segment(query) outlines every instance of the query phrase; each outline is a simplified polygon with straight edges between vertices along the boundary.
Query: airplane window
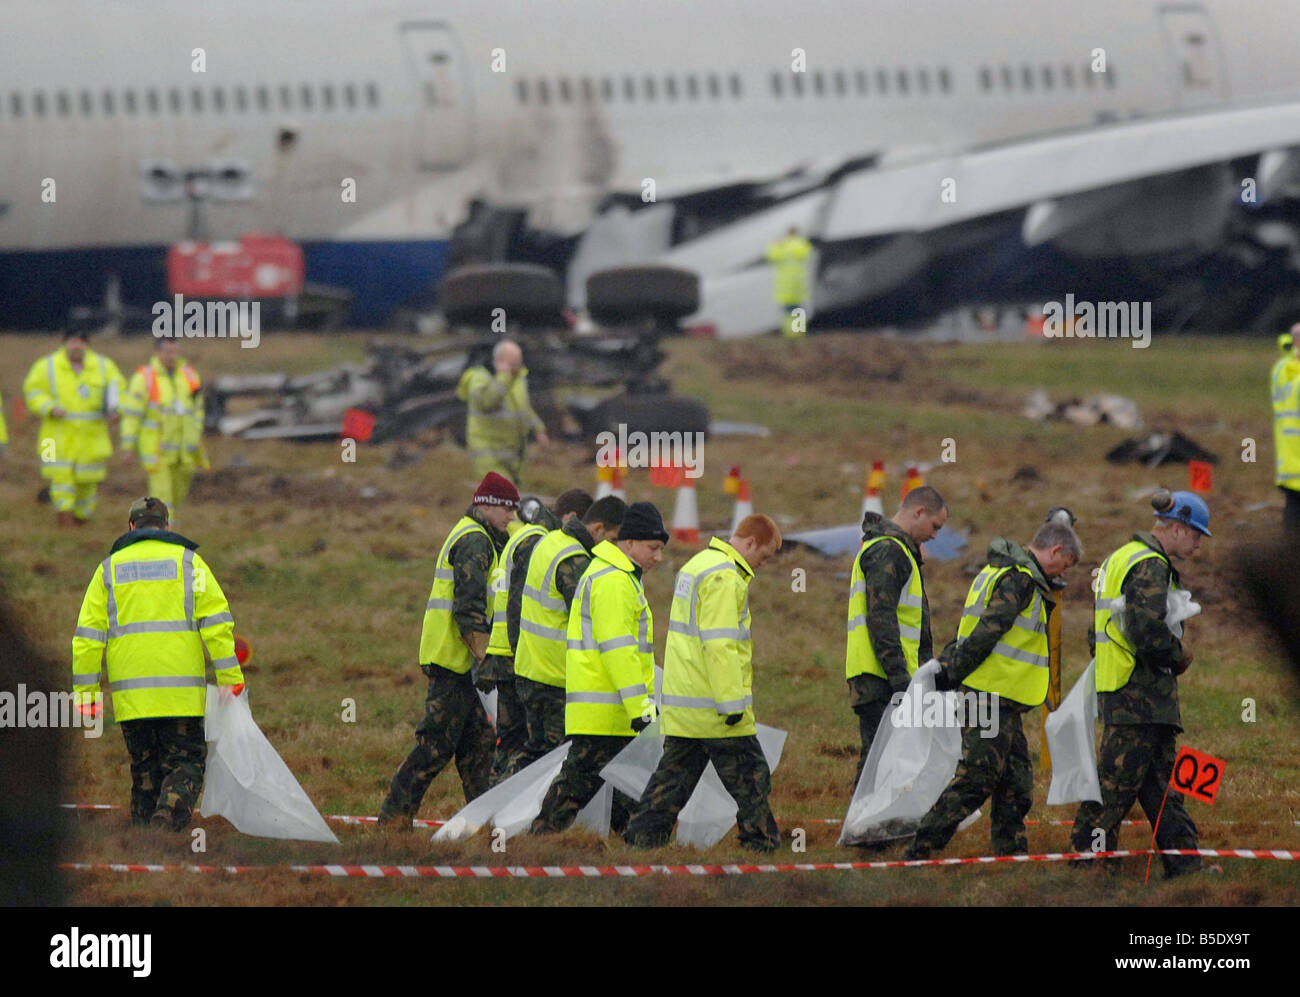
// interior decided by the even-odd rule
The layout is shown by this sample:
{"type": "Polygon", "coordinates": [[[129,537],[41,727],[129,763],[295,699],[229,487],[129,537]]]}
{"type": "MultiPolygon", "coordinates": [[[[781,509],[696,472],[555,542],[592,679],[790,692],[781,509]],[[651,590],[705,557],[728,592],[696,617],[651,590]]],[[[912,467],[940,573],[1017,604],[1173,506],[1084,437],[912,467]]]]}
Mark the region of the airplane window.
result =
{"type": "Polygon", "coordinates": [[[946,94],[951,92],[951,76],[947,67],[941,67],[938,71],[939,86],[942,92],[946,94]]]}
{"type": "Polygon", "coordinates": [[[135,91],[128,89],[124,95],[124,99],[125,109],[128,114],[132,115],[136,114],[137,108],[137,104],[135,91]]]}
{"type": "Polygon", "coordinates": [[[537,86],[539,101],[544,105],[549,105],[550,101],[550,90],[548,81],[544,79],[539,79],[537,86]]]}
{"type": "Polygon", "coordinates": [[[718,99],[721,95],[721,88],[718,76],[711,72],[708,77],[708,86],[710,98],[718,99]]]}
{"type": "Polygon", "coordinates": [[[520,79],[516,81],[516,95],[518,103],[528,103],[528,88],[526,79],[520,79]]]}
{"type": "Polygon", "coordinates": [[[1048,65],[1041,66],[1042,82],[1045,89],[1052,89],[1054,85],[1054,75],[1052,67],[1048,65]]]}
{"type": "Polygon", "coordinates": [[[736,99],[742,98],[743,94],[743,87],[741,78],[739,74],[734,73],[730,75],[729,82],[731,96],[736,99]]]}
{"type": "Polygon", "coordinates": [[[112,90],[105,90],[102,94],[102,103],[103,111],[106,116],[111,116],[114,112],[114,98],[112,90]]]}
{"type": "Polygon", "coordinates": [[[825,83],[823,74],[821,70],[816,70],[813,75],[813,89],[819,97],[824,94],[825,83]]]}
{"type": "Polygon", "coordinates": [[[191,92],[191,101],[192,109],[196,112],[202,112],[204,103],[201,88],[194,87],[191,92]]]}
{"type": "Polygon", "coordinates": [[[606,76],[601,78],[601,96],[604,101],[609,102],[614,99],[615,91],[613,80],[610,77],[606,76]]]}
{"type": "Polygon", "coordinates": [[[876,90],[883,96],[887,96],[889,89],[889,76],[887,71],[882,68],[876,69],[876,90]]]}
{"type": "Polygon", "coordinates": [[[302,84],[300,87],[300,93],[302,105],[304,110],[309,111],[313,110],[313,92],[309,84],[302,84]]]}
{"type": "Polygon", "coordinates": [[[558,82],[558,92],[562,101],[568,104],[572,99],[572,92],[569,80],[562,77],[558,82]]]}
{"type": "Polygon", "coordinates": [[[89,90],[82,90],[79,95],[80,99],[80,114],[87,117],[93,115],[93,97],[89,90]]]}
{"type": "Polygon", "coordinates": [[[804,73],[796,72],[792,74],[792,81],[793,89],[796,95],[802,97],[804,93],[804,73]]]}
{"type": "Polygon", "coordinates": [[[1031,66],[1025,65],[1022,68],[1022,76],[1023,86],[1026,91],[1032,90],[1034,86],[1034,74],[1031,66]]]}
{"type": "Polygon", "coordinates": [[[278,90],[280,110],[285,111],[291,110],[292,105],[292,90],[287,84],[281,84],[278,90]]]}
{"type": "Polygon", "coordinates": [[[630,76],[625,76],[624,81],[624,95],[626,100],[630,102],[635,101],[636,93],[635,80],[630,76]]]}
{"type": "Polygon", "coordinates": [[[1073,89],[1075,85],[1074,67],[1070,64],[1065,64],[1062,68],[1062,80],[1065,87],[1069,89],[1073,89]]]}
{"type": "Polygon", "coordinates": [[[379,90],[377,84],[372,81],[367,83],[365,89],[367,102],[370,107],[378,107],[380,100],[379,90]]]}
{"type": "MultiPolygon", "coordinates": [[[[342,92],[343,102],[347,110],[354,110],[357,104],[357,95],[355,85],[351,83],[344,84],[342,92]]],[[[520,80],[519,82],[526,99],[526,81],[520,80]]]]}
{"type": "Polygon", "coordinates": [[[169,91],[169,101],[171,112],[175,114],[181,113],[183,103],[183,99],[180,90],[172,87],[169,91]]]}
{"type": "Polygon", "coordinates": [[[45,96],[43,92],[38,91],[33,94],[33,113],[39,117],[43,117],[45,113],[45,96]]]}
{"type": "Polygon", "coordinates": [[[656,97],[656,86],[654,78],[647,75],[644,79],[644,86],[646,93],[647,100],[653,101],[656,97]]]}
{"type": "Polygon", "coordinates": [[[321,92],[322,94],[322,105],[324,110],[329,111],[333,110],[335,103],[335,92],[332,84],[323,84],[321,92]]]}
{"type": "Polygon", "coordinates": [[[771,85],[774,96],[778,98],[782,97],[782,73],[779,71],[773,71],[771,78],[771,85]]]}
{"type": "Polygon", "coordinates": [[[982,66],[979,71],[981,88],[988,92],[992,87],[992,72],[990,68],[986,66],[982,66]]]}
{"type": "Polygon", "coordinates": [[[930,89],[930,82],[929,69],[922,67],[917,70],[918,78],[918,85],[919,89],[922,94],[928,94],[930,89]]]}
{"type": "Polygon", "coordinates": [[[64,117],[68,116],[70,109],[70,100],[66,91],[59,91],[56,96],[56,101],[58,114],[64,117]]]}
{"type": "Polygon", "coordinates": [[[689,99],[694,100],[698,99],[699,95],[699,90],[697,78],[692,73],[686,77],[686,89],[689,99]]]}
{"type": "Polygon", "coordinates": [[[1001,68],[1001,79],[1003,90],[1011,90],[1014,85],[1014,78],[1012,68],[1004,64],[1001,68]]]}
{"type": "Polygon", "coordinates": [[[583,77],[581,80],[581,90],[583,98],[586,102],[591,102],[595,100],[595,92],[593,83],[590,77],[583,77]]]}
{"type": "MultiPolygon", "coordinates": [[[[220,113],[224,113],[225,107],[225,93],[222,88],[218,87],[213,89],[212,100],[214,111],[220,113]]],[[[131,105],[133,102],[133,94],[128,91],[128,109],[132,111],[131,105]]]]}
{"type": "Polygon", "coordinates": [[[146,105],[148,110],[151,115],[158,115],[160,108],[160,100],[158,91],[154,88],[151,88],[146,91],[146,105]]]}
{"type": "Polygon", "coordinates": [[[677,93],[676,78],[668,75],[665,79],[665,92],[668,99],[674,101],[677,97],[677,93]]]}
{"type": "Polygon", "coordinates": [[[855,72],[855,83],[857,92],[861,95],[868,94],[868,73],[863,69],[857,69],[855,72]]]}
{"type": "Polygon", "coordinates": [[[907,95],[909,83],[907,74],[905,69],[898,67],[896,71],[897,86],[900,94],[907,95]]]}

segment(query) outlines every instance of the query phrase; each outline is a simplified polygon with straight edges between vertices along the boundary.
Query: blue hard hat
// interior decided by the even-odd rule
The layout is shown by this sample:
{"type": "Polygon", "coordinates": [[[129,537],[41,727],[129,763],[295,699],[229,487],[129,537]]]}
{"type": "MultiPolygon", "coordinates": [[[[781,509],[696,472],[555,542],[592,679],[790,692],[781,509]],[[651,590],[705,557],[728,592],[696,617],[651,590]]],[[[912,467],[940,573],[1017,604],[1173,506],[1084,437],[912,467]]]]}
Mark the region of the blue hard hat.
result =
{"type": "Polygon", "coordinates": [[[1156,513],[1156,517],[1186,524],[1207,537],[1213,536],[1208,528],[1210,513],[1208,505],[1200,496],[1188,491],[1176,491],[1171,494],[1173,502],[1172,508],[1167,513],[1156,513]]]}

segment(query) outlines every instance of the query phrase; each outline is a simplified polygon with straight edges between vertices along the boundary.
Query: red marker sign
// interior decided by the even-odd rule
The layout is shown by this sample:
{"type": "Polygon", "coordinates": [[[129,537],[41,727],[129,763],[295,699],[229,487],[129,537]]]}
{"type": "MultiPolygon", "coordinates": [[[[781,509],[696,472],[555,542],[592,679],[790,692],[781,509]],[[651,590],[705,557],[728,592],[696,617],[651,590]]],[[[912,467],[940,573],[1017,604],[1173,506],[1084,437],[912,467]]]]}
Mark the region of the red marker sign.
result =
{"type": "Polygon", "coordinates": [[[1207,462],[1192,460],[1188,463],[1189,471],[1189,490],[1197,493],[1208,494],[1212,491],[1212,465],[1207,462]]]}
{"type": "Polygon", "coordinates": [[[349,408],[344,412],[341,435],[344,438],[350,438],[363,442],[368,442],[371,438],[375,424],[375,416],[365,411],[353,408],[349,408]]]}
{"type": "Polygon", "coordinates": [[[1171,774],[1170,787],[1188,795],[1213,805],[1226,764],[1223,760],[1184,746],[1180,751],[1171,774]]]}

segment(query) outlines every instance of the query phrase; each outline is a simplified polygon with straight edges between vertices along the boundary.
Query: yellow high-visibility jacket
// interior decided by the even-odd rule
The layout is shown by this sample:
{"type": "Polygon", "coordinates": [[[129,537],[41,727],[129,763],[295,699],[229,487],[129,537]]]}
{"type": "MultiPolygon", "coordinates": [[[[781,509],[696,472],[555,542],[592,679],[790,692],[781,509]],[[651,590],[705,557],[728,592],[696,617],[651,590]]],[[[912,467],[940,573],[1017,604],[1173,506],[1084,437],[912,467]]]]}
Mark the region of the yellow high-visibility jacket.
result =
{"type": "Polygon", "coordinates": [[[3,407],[3,399],[0,395],[0,449],[8,444],[8,432],[3,407]]]}
{"type": "Polygon", "coordinates": [[[124,449],[137,451],[145,471],[154,472],[160,465],[207,466],[202,453],[202,438],[204,414],[200,378],[192,366],[179,360],[170,374],[156,355],[149,363],[138,368],[132,376],[122,408],[121,443],[124,449]]]}
{"type": "MultiPolygon", "coordinates": [[[[492,561],[487,574],[489,580],[496,569],[498,561],[497,551],[486,528],[470,515],[464,515],[456,524],[444,542],[436,562],[434,580],[427,603],[423,620],[419,654],[419,663],[437,665],[457,674],[464,674],[470,671],[473,663],[473,656],[453,616],[455,593],[454,569],[451,560],[452,549],[459,540],[472,533],[482,533],[492,551],[492,561]]],[[[490,591],[486,600],[485,615],[490,629],[493,611],[493,604],[490,591]]]]}
{"type": "Polygon", "coordinates": [[[756,735],[752,691],[752,642],[747,592],[754,573],[746,561],[728,542],[713,538],[708,548],[696,554],[680,570],[676,579],[664,659],[662,710],[662,728],[665,735],[693,738],[719,738],[756,735]],[[731,727],[726,724],[727,716],[741,713],[743,718],[731,727]]]}
{"type": "Polygon", "coordinates": [[[485,366],[468,368],[462,375],[457,388],[458,397],[468,403],[467,434],[467,449],[471,459],[488,458],[512,464],[520,461],[526,449],[530,434],[544,429],[544,424],[531,406],[527,386],[527,369],[523,367],[513,379],[491,374],[485,366]]]}
{"type": "MultiPolygon", "coordinates": [[[[1037,586],[1030,603],[1019,613],[1010,629],[1005,632],[985,659],[962,682],[970,688],[999,695],[1022,705],[1035,706],[1045,701],[1049,683],[1048,605],[1037,586]]],[[[1023,564],[995,566],[991,564],[984,567],[971,584],[958,630],[958,642],[962,641],[975,630],[999,578],[1008,571],[1022,571],[1034,579],[1035,571],[1023,564]]]]}
{"type": "Polygon", "coordinates": [[[808,260],[813,250],[812,244],[801,236],[791,235],[770,244],[766,252],[766,258],[775,267],[774,298],[777,303],[783,305],[798,305],[808,303],[808,260]]]}
{"type": "Polygon", "coordinates": [[[492,628],[486,653],[506,657],[514,657],[515,653],[509,642],[507,614],[509,590],[514,569],[514,556],[519,544],[531,536],[542,537],[548,532],[541,524],[521,524],[520,528],[513,532],[498,558],[497,568],[491,580],[489,593],[492,601],[492,628]]]}
{"type": "Polygon", "coordinates": [[[42,474],[46,478],[90,482],[103,480],[106,474],[105,462],[112,452],[107,419],[116,409],[125,384],[117,365],[110,359],[86,348],[80,375],[73,368],[63,347],[34,363],[24,381],[24,396],[29,409],[42,417],[37,442],[42,474]],[[49,414],[58,405],[66,411],[64,416],[56,418],[49,414]]]}
{"type": "Polygon", "coordinates": [[[228,603],[214,575],[189,540],[171,532],[138,529],[122,537],[92,576],[84,597],[72,643],[73,688],[81,703],[100,691],[101,662],[106,659],[109,688],[117,721],[162,717],[204,716],[206,699],[205,655],[211,658],[218,685],[236,685],[245,681],[235,655],[233,618],[228,603]]]}
{"type": "Polygon", "coordinates": [[[1274,366],[1271,378],[1271,389],[1276,460],[1276,471],[1275,482],[1278,486],[1300,491],[1300,363],[1293,359],[1285,359],[1277,362],[1274,366]]]}
{"type": "Polygon", "coordinates": [[[519,632],[515,663],[516,675],[544,684],[560,687],[565,686],[569,609],[556,582],[558,568],[564,559],[585,554],[582,544],[562,529],[551,531],[537,543],[530,554],[521,602],[519,632]]]}
{"type": "Polygon", "coordinates": [[[567,636],[565,734],[633,736],[631,721],[640,718],[650,722],[655,718],[654,693],[653,624],[651,611],[634,565],[617,545],[604,540],[592,549],[592,560],[580,580],[570,612],[567,636]]]}

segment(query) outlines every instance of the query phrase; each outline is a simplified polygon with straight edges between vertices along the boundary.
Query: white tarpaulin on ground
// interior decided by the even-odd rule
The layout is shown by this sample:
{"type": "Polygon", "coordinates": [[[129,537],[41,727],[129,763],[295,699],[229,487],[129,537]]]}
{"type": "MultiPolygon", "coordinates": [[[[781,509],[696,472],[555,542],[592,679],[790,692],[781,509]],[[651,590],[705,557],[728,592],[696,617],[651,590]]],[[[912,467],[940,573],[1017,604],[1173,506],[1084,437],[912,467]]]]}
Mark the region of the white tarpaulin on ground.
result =
{"type": "Polygon", "coordinates": [[[247,691],[237,697],[208,685],[204,728],[209,751],[200,814],[205,817],[223,816],[241,833],[262,837],[338,843],[336,837],[251,716],[247,691]]]}
{"type": "MultiPolygon", "coordinates": [[[[915,697],[926,703],[928,697],[939,695],[933,682],[939,663],[933,659],[920,667],[910,681],[901,706],[888,708],[876,733],[860,779],[843,824],[839,845],[876,843],[910,836],[953,778],[961,755],[961,728],[955,725],[893,725],[896,708],[901,719],[915,715],[910,705],[915,697]]],[[[956,692],[944,692],[944,717],[958,716],[956,692]]],[[[980,817],[978,809],[958,826],[965,828],[980,817]]]]}
{"type": "Polygon", "coordinates": [[[1094,658],[1057,709],[1046,718],[1044,725],[1052,766],[1051,782],[1046,802],[1051,806],[1086,800],[1102,801],[1096,763],[1095,726],[1097,715],[1097,697],[1095,683],[1096,662],[1094,658]]]}
{"type": "MultiPolygon", "coordinates": [[[[1052,762],[1052,778],[1047,799],[1049,806],[1089,800],[1102,801],[1097,769],[1095,735],[1095,725],[1098,715],[1098,702],[1096,688],[1096,663],[1095,657],[1055,712],[1050,714],[1044,725],[1052,762]]],[[[1166,621],[1172,633],[1182,639],[1183,621],[1199,613],[1201,609],[1187,589],[1179,589],[1168,592],[1166,621]]],[[[1123,629],[1126,599],[1121,594],[1112,605],[1112,620],[1123,629]]]]}
{"type": "MultiPolygon", "coordinates": [[[[506,839],[527,831],[538,814],[548,790],[560,771],[569,751],[571,742],[565,742],[538,760],[470,802],[433,834],[432,840],[439,842],[465,840],[489,824],[501,831],[506,839]]],[[[607,786],[603,788],[576,817],[576,824],[591,830],[602,836],[608,836],[612,795],[607,786]]]]}

